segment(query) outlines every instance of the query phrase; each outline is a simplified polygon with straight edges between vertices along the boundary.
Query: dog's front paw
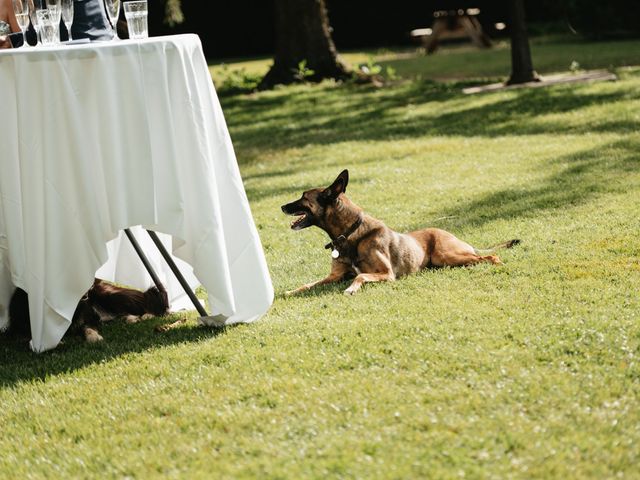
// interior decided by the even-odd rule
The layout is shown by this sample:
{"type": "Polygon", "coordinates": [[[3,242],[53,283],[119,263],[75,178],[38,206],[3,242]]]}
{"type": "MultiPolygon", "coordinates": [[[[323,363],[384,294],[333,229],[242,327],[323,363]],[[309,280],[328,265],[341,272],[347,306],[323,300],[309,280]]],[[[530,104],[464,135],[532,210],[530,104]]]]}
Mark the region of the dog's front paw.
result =
{"type": "Polygon", "coordinates": [[[86,328],[84,331],[85,340],[89,343],[95,343],[103,341],[103,337],[94,329],[90,328],[86,328]]]}
{"type": "Polygon", "coordinates": [[[139,320],[140,322],[140,317],[135,315],[127,315],[125,318],[125,322],[128,324],[133,324],[138,322],[139,320]]]}
{"type": "Polygon", "coordinates": [[[344,295],[351,296],[349,295],[353,295],[358,291],[359,287],[355,287],[352,285],[344,291],[344,295]]]}
{"type": "Polygon", "coordinates": [[[292,290],[286,291],[284,292],[284,296],[291,297],[289,296],[294,296],[298,294],[303,291],[307,290],[309,289],[305,286],[306,287],[302,287],[292,290]]]}

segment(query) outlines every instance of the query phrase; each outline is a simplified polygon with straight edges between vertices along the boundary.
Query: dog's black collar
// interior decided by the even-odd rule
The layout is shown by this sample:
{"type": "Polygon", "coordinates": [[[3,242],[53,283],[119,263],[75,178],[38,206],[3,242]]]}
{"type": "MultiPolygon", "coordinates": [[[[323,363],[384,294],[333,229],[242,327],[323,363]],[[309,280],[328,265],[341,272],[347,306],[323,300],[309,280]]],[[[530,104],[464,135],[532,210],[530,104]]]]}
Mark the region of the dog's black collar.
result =
{"type": "Polygon", "coordinates": [[[354,233],[357,228],[362,224],[363,219],[361,212],[355,221],[347,231],[337,237],[337,238],[325,245],[325,249],[339,250],[344,244],[349,236],[354,233]]]}

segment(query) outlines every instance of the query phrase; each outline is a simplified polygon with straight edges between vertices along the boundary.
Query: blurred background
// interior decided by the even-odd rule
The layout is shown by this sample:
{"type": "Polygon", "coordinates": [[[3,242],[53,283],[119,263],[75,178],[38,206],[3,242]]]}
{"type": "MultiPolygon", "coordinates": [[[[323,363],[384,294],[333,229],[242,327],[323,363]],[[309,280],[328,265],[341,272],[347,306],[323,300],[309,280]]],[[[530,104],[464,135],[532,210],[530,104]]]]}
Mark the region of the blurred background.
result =
{"type": "MultiPolygon", "coordinates": [[[[379,2],[368,0],[326,0],[333,38],[339,52],[354,49],[411,46],[417,44],[410,34],[412,30],[431,27],[434,12],[440,10],[476,8],[481,12],[476,16],[491,39],[508,38],[507,0],[454,1],[398,0],[391,2],[379,2]]],[[[166,19],[166,0],[149,0],[150,35],[185,33],[196,33],[201,37],[206,58],[224,58],[269,55],[273,53],[275,37],[274,26],[274,0],[238,0],[231,2],[199,2],[183,0],[181,5],[185,20],[180,24],[170,26],[166,19]]],[[[640,2],[631,0],[537,0],[525,1],[527,28],[531,35],[568,33],[587,40],[600,40],[640,37],[640,2]]]]}

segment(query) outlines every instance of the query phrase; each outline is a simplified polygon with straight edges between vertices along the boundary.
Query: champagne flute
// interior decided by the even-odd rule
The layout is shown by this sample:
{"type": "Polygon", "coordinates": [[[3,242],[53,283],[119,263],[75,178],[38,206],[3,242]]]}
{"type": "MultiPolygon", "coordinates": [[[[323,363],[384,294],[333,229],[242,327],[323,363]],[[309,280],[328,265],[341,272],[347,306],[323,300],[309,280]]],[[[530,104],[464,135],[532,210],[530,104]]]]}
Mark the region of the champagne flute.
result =
{"type": "Polygon", "coordinates": [[[54,23],[56,32],[55,35],[55,43],[60,43],[60,24],[62,9],[62,0],[46,0],[46,5],[48,10],[49,10],[54,23]]]}
{"type": "Polygon", "coordinates": [[[29,8],[27,0],[12,0],[13,8],[16,19],[19,26],[23,35],[23,43],[21,48],[26,48],[30,47],[26,40],[26,32],[29,22],[29,8]]]}
{"type": "Polygon", "coordinates": [[[120,40],[117,34],[117,23],[119,15],[120,0],[104,0],[106,12],[112,27],[113,31],[113,35],[112,40],[120,40]]]}
{"type": "Polygon", "coordinates": [[[73,0],[62,0],[62,9],[61,16],[62,14],[62,19],[68,32],[68,39],[72,41],[71,25],[72,27],[74,13],[73,0]]]}
{"type": "Polygon", "coordinates": [[[41,27],[37,12],[41,10],[47,10],[46,1],[44,0],[27,0],[29,7],[29,15],[32,24],[36,33],[36,44],[41,43],[41,39],[40,35],[41,27]]]}

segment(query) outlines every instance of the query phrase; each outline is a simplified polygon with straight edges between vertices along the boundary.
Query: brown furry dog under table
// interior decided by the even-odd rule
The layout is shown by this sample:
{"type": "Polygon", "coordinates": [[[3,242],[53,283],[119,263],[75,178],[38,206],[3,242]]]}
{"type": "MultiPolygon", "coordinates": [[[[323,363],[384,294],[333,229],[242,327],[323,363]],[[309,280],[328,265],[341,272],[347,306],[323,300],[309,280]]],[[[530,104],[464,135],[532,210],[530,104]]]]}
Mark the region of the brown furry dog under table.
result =
{"type": "MultiPolygon", "coordinates": [[[[98,329],[101,323],[119,317],[124,317],[127,323],[134,323],[142,319],[164,316],[168,313],[169,304],[166,292],[158,290],[155,286],[144,291],[118,286],[96,278],[93,285],[80,301],[73,315],[70,332],[81,332],[88,342],[95,342],[103,340],[98,329]]],[[[28,294],[18,287],[12,296],[9,308],[9,332],[21,336],[30,337],[30,321],[28,305],[28,294]]]]}
{"type": "Polygon", "coordinates": [[[434,227],[407,233],[399,233],[389,228],[381,221],[367,214],[345,195],[349,178],[348,171],[344,170],[329,187],[312,189],[304,192],[300,199],[282,206],[282,212],[298,217],[291,225],[292,230],[299,230],[312,226],[317,226],[326,232],[332,241],[324,247],[331,249],[333,258],[329,275],[323,279],[307,284],[287,293],[291,294],[305,291],[317,286],[340,281],[347,278],[353,278],[351,285],[345,290],[344,294],[355,294],[365,282],[389,281],[431,267],[464,266],[484,262],[501,265],[500,259],[492,253],[499,248],[509,248],[520,243],[517,239],[507,241],[484,250],[476,249],[448,232],[434,227]]]}

